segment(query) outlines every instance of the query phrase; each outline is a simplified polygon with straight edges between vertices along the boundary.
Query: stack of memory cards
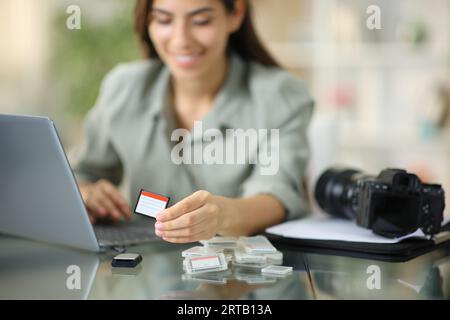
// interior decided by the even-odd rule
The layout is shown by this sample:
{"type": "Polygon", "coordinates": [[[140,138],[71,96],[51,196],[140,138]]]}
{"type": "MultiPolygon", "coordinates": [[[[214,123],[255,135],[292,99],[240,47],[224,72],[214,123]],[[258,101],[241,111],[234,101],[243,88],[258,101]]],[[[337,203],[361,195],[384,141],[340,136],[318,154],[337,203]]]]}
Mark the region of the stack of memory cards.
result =
{"type": "Polygon", "coordinates": [[[287,275],[291,273],[293,267],[284,267],[280,266],[283,261],[283,254],[274,247],[266,237],[262,236],[255,236],[253,237],[215,237],[209,240],[201,241],[204,246],[196,246],[182,252],[183,262],[183,268],[186,273],[182,278],[186,280],[200,280],[222,283],[226,283],[226,279],[231,278],[235,278],[239,280],[248,280],[252,283],[273,282],[274,278],[287,275]],[[229,268],[230,263],[236,271],[236,276],[229,268]]]}
{"type": "Polygon", "coordinates": [[[240,237],[238,246],[234,249],[234,257],[233,264],[237,266],[252,267],[258,268],[262,268],[270,264],[273,265],[277,265],[282,264],[283,258],[282,253],[275,248],[266,237],[262,236],[256,236],[254,237],[240,237]]]}
{"type": "Polygon", "coordinates": [[[190,274],[209,272],[223,271],[228,269],[228,264],[223,253],[216,253],[212,254],[208,254],[201,256],[194,256],[186,257],[183,262],[183,265],[187,273],[190,274]]]}
{"type": "Polygon", "coordinates": [[[193,247],[182,252],[183,259],[183,269],[188,274],[194,274],[223,271],[228,269],[228,264],[233,260],[233,251],[237,244],[238,239],[230,237],[215,237],[207,241],[200,241],[205,246],[199,246],[193,247]]]}

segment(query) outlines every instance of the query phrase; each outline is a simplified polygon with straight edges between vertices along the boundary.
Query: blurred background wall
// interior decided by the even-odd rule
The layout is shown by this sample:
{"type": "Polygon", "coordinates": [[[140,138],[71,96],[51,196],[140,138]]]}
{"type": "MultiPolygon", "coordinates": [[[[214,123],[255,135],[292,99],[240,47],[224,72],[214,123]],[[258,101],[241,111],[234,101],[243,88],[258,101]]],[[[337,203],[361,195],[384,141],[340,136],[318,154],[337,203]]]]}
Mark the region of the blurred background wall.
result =
{"type": "MultiPolygon", "coordinates": [[[[355,166],[371,173],[376,173],[386,167],[402,167],[416,172],[426,181],[442,183],[447,191],[447,203],[450,204],[450,0],[252,0],[258,31],[269,49],[282,65],[307,82],[316,100],[316,112],[310,130],[310,137],[313,155],[309,171],[309,184],[313,184],[316,176],[326,167],[333,164],[355,166]],[[381,29],[370,30],[366,24],[368,18],[367,7],[374,5],[381,9],[381,29]]],[[[0,0],[0,113],[48,115],[55,121],[64,144],[70,155],[82,139],[81,128],[84,115],[94,105],[102,77],[117,63],[141,58],[132,29],[134,0],[0,0]],[[66,26],[69,5],[78,5],[81,10],[81,30],[69,30],[66,26]]]]}

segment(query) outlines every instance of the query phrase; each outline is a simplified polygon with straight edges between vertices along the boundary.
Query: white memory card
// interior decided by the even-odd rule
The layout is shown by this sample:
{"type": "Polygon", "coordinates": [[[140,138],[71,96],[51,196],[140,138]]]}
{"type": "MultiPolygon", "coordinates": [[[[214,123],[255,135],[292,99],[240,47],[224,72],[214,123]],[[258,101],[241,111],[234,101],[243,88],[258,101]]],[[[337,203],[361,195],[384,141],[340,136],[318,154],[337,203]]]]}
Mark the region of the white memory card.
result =
{"type": "Polygon", "coordinates": [[[253,237],[240,237],[239,240],[244,248],[246,252],[250,254],[273,253],[277,252],[276,248],[274,247],[266,237],[262,236],[257,236],[253,237]]]}
{"type": "Polygon", "coordinates": [[[227,270],[228,269],[228,265],[226,261],[225,257],[223,253],[219,253],[215,254],[207,255],[195,257],[187,257],[185,260],[185,264],[187,273],[191,274],[201,272],[207,272],[227,270]]]}
{"type": "Polygon", "coordinates": [[[272,283],[276,282],[276,278],[272,276],[268,276],[261,274],[260,270],[255,269],[251,269],[239,267],[235,267],[234,270],[234,278],[240,281],[245,281],[250,284],[263,283],[272,283]]]}
{"type": "Polygon", "coordinates": [[[271,266],[264,267],[261,271],[263,274],[278,275],[286,275],[292,272],[293,268],[292,267],[273,265],[269,265],[271,266]]]}
{"type": "Polygon", "coordinates": [[[217,276],[216,273],[203,273],[199,274],[183,274],[182,276],[182,280],[185,281],[195,281],[208,283],[221,284],[226,284],[227,282],[227,278],[225,277],[217,276]]]}
{"type": "Polygon", "coordinates": [[[233,262],[232,260],[232,265],[235,267],[245,268],[250,269],[252,269],[260,271],[262,268],[267,266],[267,264],[265,263],[239,263],[234,260],[233,262]]]}
{"type": "Polygon", "coordinates": [[[279,251],[278,251],[274,253],[269,253],[263,254],[266,258],[267,263],[270,264],[282,264],[283,260],[283,253],[279,251]]]}
{"type": "Polygon", "coordinates": [[[204,240],[200,241],[204,246],[211,247],[213,247],[234,248],[237,244],[238,240],[236,237],[226,237],[216,236],[208,240],[204,240]]]}
{"type": "Polygon", "coordinates": [[[229,269],[224,271],[212,272],[207,273],[185,274],[182,275],[182,280],[186,281],[195,281],[208,283],[225,284],[227,283],[228,278],[232,278],[232,273],[229,269]]]}
{"type": "Polygon", "coordinates": [[[242,248],[236,248],[234,252],[234,257],[236,262],[241,264],[250,263],[255,264],[253,263],[261,264],[266,263],[267,259],[266,256],[262,255],[253,254],[249,254],[242,248]]]}
{"type": "Polygon", "coordinates": [[[210,249],[206,247],[200,246],[197,246],[193,247],[183,251],[182,253],[182,257],[186,258],[187,257],[196,257],[208,255],[218,253],[214,250],[210,249]]]}
{"type": "Polygon", "coordinates": [[[141,190],[139,196],[134,212],[143,215],[153,218],[156,218],[156,215],[165,209],[168,205],[170,198],[143,190],[141,190]]]}

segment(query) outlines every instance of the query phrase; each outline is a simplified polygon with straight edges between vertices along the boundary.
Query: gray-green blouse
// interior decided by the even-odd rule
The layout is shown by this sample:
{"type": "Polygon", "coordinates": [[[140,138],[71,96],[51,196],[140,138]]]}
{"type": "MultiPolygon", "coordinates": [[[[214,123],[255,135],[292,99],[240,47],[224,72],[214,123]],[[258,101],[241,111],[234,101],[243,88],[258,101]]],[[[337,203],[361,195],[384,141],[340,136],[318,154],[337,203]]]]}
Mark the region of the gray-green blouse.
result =
{"type": "MultiPolygon", "coordinates": [[[[85,122],[85,139],[74,167],[76,178],[83,181],[95,181],[102,178],[107,179],[117,185],[123,183],[132,206],[136,203],[139,190],[143,189],[170,197],[172,204],[200,189],[207,190],[213,194],[231,197],[245,197],[258,194],[271,194],[280,200],[286,208],[289,219],[300,217],[308,210],[302,185],[302,180],[309,155],[306,130],[313,111],[313,101],[304,83],[278,68],[265,66],[252,62],[246,62],[236,55],[232,55],[228,74],[223,87],[216,98],[214,106],[202,121],[202,133],[214,127],[224,133],[228,129],[279,129],[279,168],[276,174],[262,175],[261,163],[229,164],[206,164],[202,162],[198,164],[175,163],[170,156],[177,142],[170,138],[175,126],[169,102],[170,72],[161,62],[143,61],[122,64],[113,69],[104,79],[96,105],[89,112],[85,122]]],[[[204,147],[207,142],[202,135],[193,135],[191,143],[202,140],[204,147]]],[[[259,147],[248,151],[258,158],[259,147]]]]}

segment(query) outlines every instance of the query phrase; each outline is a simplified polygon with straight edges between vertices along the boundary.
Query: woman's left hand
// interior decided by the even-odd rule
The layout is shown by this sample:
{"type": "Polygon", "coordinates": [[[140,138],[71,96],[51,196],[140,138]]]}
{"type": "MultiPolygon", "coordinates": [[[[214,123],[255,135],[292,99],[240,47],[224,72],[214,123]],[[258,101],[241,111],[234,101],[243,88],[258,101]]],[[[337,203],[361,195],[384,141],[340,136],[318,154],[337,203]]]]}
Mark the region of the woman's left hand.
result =
{"type": "Polygon", "coordinates": [[[215,196],[208,192],[202,190],[196,192],[182,200],[173,206],[166,209],[156,216],[157,221],[155,225],[155,231],[156,235],[169,242],[176,243],[186,243],[210,239],[220,232],[224,225],[229,203],[224,197],[215,196]]]}

